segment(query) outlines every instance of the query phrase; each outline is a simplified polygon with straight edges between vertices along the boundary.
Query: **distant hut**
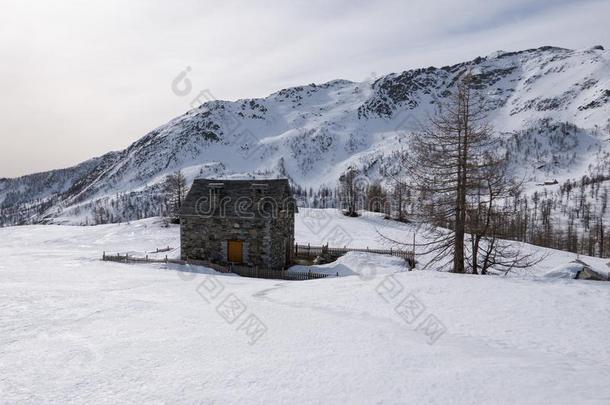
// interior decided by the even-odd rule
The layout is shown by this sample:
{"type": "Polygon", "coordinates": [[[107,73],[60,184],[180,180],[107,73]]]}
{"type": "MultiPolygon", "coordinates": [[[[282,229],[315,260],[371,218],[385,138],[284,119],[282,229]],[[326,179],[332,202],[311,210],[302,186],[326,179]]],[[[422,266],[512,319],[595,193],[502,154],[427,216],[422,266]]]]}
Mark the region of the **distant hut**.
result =
{"type": "Polygon", "coordinates": [[[224,180],[196,179],[193,184],[182,206],[180,214],[181,232],[181,251],[182,259],[206,260],[221,265],[237,264],[257,267],[266,270],[283,270],[292,263],[294,239],[294,222],[296,209],[296,202],[291,192],[288,180],[284,179],[264,180],[224,180]]]}

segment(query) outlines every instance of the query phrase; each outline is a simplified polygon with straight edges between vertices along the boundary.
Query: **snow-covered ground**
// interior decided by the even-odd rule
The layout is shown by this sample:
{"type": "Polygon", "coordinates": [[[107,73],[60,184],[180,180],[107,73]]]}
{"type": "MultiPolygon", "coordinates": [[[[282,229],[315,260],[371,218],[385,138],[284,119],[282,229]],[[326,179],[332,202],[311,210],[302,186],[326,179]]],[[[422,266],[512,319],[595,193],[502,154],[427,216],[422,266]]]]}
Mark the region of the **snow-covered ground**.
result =
{"type": "MultiPolygon", "coordinates": [[[[231,403],[470,404],[474,403],[505,404],[610,404],[610,283],[547,278],[541,275],[574,259],[574,255],[554,251],[532,271],[507,277],[462,276],[431,271],[406,271],[399,259],[362,253],[352,253],[325,267],[326,271],[347,276],[308,281],[287,281],[252,279],[218,274],[206,269],[159,265],[128,265],[100,261],[101,251],[143,253],[178,244],[178,227],[164,227],[158,218],[125,224],[91,227],[31,226],[0,229],[0,403],[187,403],[192,404],[231,403]]],[[[302,243],[339,243],[356,247],[386,246],[375,230],[410,241],[414,228],[388,221],[374,214],[355,219],[342,217],[332,210],[319,212],[301,209],[297,222],[297,240],[302,243]]],[[[592,266],[605,266],[604,260],[580,257],[592,266]]]]}

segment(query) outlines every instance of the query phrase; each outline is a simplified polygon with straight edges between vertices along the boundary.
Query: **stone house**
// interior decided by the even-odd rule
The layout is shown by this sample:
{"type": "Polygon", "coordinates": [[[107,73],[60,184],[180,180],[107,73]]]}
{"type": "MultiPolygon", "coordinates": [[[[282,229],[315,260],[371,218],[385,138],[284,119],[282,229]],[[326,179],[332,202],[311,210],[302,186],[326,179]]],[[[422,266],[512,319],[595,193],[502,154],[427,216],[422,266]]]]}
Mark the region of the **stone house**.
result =
{"type": "Polygon", "coordinates": [[[293,256],[295,212],[298,210],[287,179],[262,180],[226,180],[196,179],[182,205],[180,214],[181,240],[181,251],[182,259],[206,260],[221,265],[239,264],[256,267],[267,270],[282,270],[291,264],[293,256]]]}

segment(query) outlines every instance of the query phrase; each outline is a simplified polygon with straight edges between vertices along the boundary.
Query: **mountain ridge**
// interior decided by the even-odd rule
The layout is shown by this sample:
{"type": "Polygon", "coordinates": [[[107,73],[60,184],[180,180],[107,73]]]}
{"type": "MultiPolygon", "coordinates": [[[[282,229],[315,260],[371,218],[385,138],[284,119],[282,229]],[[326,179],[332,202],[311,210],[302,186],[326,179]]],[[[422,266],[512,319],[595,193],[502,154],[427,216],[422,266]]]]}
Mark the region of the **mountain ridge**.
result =
{"type": "MultiPolygon", "coordinates": [[[[0,180],[0,203],[5,224],[60,222],[65,223],[93,223],[91,208],[100,204],[110,207],[121,198],[134,198],[133,204],[162,204],[161,183],[166,174],[179,169],[184,171],[190,181],[197,176],[223,177],[240,176],[286,176],[297,186],[308,188],[324,186],[333,187],[341,173],[351,165],[372,178],[380,178],[383,172],[399,170],[399,154],[405,152],[404,134],[418,129],[437,101],[449,95],[456,81],[466,70],[472,70],[476,85],[489,99],[489,118],[510,151],[518,135],[567,122],[577,142],[583,139],[590,149],[578,151],[578,157],[591,165],[604,166],[604,158],[610,149],[603,139],[610,138],[610,53],[599,47],[577,50],[546,46],[514,52],[500,52],[449,66],[414,69],[393,73],[365,82],[354,82],[342,79],[282,89],[266,97],[231,101],[209,101],[154,129],[123,150],[109,152],[71,167],[0,180]],[[598,156],[594,162],[589,155],[595,150],[598,156]]],[[[542,156],[524,157],[522,152],[516,161],[528,168],[528,183],[538,183],[550,176],[565,181],[591,172],[575,164],[549,169],[542,156]]],[[[115,220],[126,220],[163,213],[150,207],[145,213],[123,212],[115,220]]],[[[532,137],[535,146],[546,140],[532,137]]],[[[550,139],[557,129],[548,129],[550,139]]],[[[549,153],[557,153],[557,148],[549,147],[549,153]]]]}

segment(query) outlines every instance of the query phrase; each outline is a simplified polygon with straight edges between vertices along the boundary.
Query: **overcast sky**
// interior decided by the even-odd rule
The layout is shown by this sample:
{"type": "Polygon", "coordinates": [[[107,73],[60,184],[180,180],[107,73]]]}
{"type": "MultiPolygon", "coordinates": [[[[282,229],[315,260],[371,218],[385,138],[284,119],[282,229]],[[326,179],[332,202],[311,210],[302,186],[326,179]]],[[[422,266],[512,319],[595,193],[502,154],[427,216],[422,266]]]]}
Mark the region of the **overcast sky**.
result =
{"type": "MultiPolygon", "coordinates": [[[[382,74],[433,65],[440,66],[463,61],[498,50],[517,50],[547,45],[571,48],[586,48],[599,44],[610,47],[610,0],[514,0],[508,1],[460,0],[369,1],[351,0],[236,1],[172,0],[0,0],[0,177],[11,177],[39,171],[69,166],[111,150],[122,149],[152,129],[185,112],[198,92],[207,89],[217,98],[230,100],[263,96],[286,87],[341,78],[360,81],[382,74]],[[189,95],[181,96],[172,91],[172,81],[187,68],[192,89],[189,95]]],[[[188,90],[181,81],[177,93],[188,90]]]]}

